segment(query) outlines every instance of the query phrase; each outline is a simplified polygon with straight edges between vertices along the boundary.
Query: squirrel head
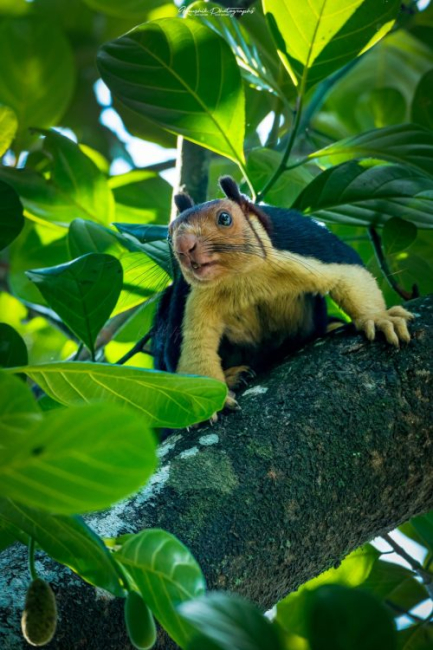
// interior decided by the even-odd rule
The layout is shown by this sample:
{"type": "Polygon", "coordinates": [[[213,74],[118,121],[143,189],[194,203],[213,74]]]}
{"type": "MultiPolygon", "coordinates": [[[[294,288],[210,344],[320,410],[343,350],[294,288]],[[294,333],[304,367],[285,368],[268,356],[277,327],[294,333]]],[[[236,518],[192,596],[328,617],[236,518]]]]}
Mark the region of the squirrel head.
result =
{"type": "Polygon", "coordinates": [[[251,272],[252,268],[263,262],[266,257],[266,251],[269,246],[270,221],[267,215],[240,192],[236,183],[230,176],[220,178],[219,183],[226,197],[196,205],[187,193],[178,194],[173,198],[180,213],[169,227],[169,240],[184,277],[189,284],[200,285],[219,283],[225,279],[230,281],[239,274],[251,272]]]}

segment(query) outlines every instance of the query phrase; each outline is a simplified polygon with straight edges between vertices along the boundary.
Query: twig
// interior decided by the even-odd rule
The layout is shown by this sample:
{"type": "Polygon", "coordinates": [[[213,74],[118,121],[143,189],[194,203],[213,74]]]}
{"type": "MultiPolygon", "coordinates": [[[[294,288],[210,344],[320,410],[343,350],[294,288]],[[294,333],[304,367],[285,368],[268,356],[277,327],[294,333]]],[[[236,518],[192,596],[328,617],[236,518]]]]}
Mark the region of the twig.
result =
{"type": "Polygon", "coordinates": [[[409,554],[388,534],[384,534],[382,537],[393,549],[401,557],[406,561],[422,580],[430,598],[433,599],[433,578],[432,574],[425,570],[423,566],[409,554]]]}
{"type": "Polygon", "coordinates": [[[122,365],[127,362],[127,361],[138,353],[143,351],[144,346],[150,339],[153,333],[152,328],[143,338],[136,343],[134,347],[115,363],[118,365],[122,365]]]}
{"type": "Polygon", "coordinates": [[[407,291],[396,282],[389,268],[385,257],[383,253],[381,239],[379,234],[372,225],[368,230],[369,237],[371,242],[379,265],[386,279],[393,290],[401,297],[405,300],[410,300],[419,297],[419,290],[416,284],[413,285],[411,293],[407,291]]]}

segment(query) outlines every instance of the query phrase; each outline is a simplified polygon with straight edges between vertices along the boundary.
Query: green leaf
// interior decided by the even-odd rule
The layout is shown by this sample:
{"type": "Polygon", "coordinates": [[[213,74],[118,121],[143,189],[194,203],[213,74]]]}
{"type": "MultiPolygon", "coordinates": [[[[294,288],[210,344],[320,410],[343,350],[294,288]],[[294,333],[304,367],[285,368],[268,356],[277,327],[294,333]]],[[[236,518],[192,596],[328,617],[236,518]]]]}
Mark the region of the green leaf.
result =
{"type": "Polygon", "coordinates": [[[27,348],[25,342],[15,329],[6,323],[0,323],[0,367],[9,367],[21,365],[26,365],[28,362],[27,348]]]}
{"type": "Polygon", "coordinates": [[[41,231],[39,227],[26,220],[23,231],[17,239],[11,245],[9,254],[10,264],[9,282],[12,293],[21,300],[33,303],[47,305],[40,292],[25,274],[28,269],[61,264],[69,259],[66,243],[66,235],[47,244],[45,238],[46,230],[41,231]]]}
{"type": "Polygon", "coordinates": [[[114,595],[120,597],[124,596],[124,591],[120,583],[118,570],[110,552],[105,546],[100,538],[92,531],[80,517],[50,514],[15,502],[9,499],[0,499],[0,521],[9,522],[32,537],[44,551],[56,561],[67,566],[89,583],[107,590],[114,595]]]}
{"type": "Polygon", "coordinates": [[[141,224],[156,223],[163,224],[167,223],[171,204],[172,186],[155,172],[142,171],[134,171],[112,177],[109,181],[109,185],[113,192],[116,203],[115,220],[117,221],[141,224]]]}
{"type": "Polygon", "coordinates": [[[0,157],[8,150],[15,136],[18,126],[18,121],[15,112],[10,108],[6,106],[0,106],[0,157]]]}
{"type": "Polygon", "coordinates": [[[135,343],[142,338],[150,331],[156,314],[159,300],[159,296],[156,296],[148,300],[139,307],[117,331],[112,340],[119,343],[135,343]]]}
{"type": "Polygon", "coordinates": [[[139,22],[144,20],[149,12],[153,9],[164,4],[168,0],[146,0],[146,3],[141,0],[123,0],[120,5],[118,0],[84,0],[87,5],[96,11],[112,16],[124,19],[129,18],[139,22]]]}
{"type": "Polygon", "coordinates": [[[151,242],[161,240],[166,240],[168,235],[168,226],[164,225],[149,225],[122,223],[114,223],[113,225],[123,234],[129,235],[141,243],[151,242]]]}
{"type": "Polygon", "coordinates": [[[374,45],[392,28],[400,6],[399,0],[384,1],[370,0],[358,0],[348,3],[344,0],[313,0],[307,3],[301,2],[295,3],[290,0],[263,0],[263,7],[280,56],[294,83],[302,83],[308,87],[325,78],[374,45]]]}
{"type": "Polygon", "coordinates": [[[153,616],[147,605],[139,594],[134,591],[130,591],[125,600],[125,607],[124,611],[125,617],[125,622],[129,638],[133,646],[139,650],[146,650],[153,647],[156,641],[156,628],[153,616]]]}
{"type": "Polygon", "coordinates": [[[428,598],[428,594],[423,584],[417,581],[414,573],[402,566],[381,560],[379,560],[374,566],[366,581],[362,584],[362,588],[386,604],[396,606],[400,612],[403,610],[408,611],[418,604],[428,598]]]}
{"type": "Polygon", "coordinates": [[[417,229],[415,225],[403,219],[395,217],[388,220],[383,227],[382,239],[386,253],[391,254],[401,251],[409,247],[415,240],[417,236],[417,229]]]}
{"type": "Polygon", "coordinates": [[[6,440],[0,462],[0,493],[29,506],[63,514],[81,513],[104,508],[134,492],[148,480],[156,466],[155,441],[153,434],[136,414],[113,404],[104,403],[50,411],[46,413],[44,419],[19,438],[6,440]]]}
{"type": "Polygon", "coordinates": [[[21,134],[29,127],[49,127],[59,122],[70,101],[75,81],[75,67],[70,45],[56,25],[47,18],[26,17],[3,20],[0,26],[0,60],[4,62],[0,83],[0,102],[10,107],[15,113],[18,119],[21,134]]]}
{"type": "Polygon", "coordinates": [[[0,251],[8,246],[20,233],[24,225],[23,208],[16,192],[10,185],[0,180],[0,251]]]}
{"type": "Polygon", "coordinates": [[[172,535],[165,531],[157,529],[149,529],[138,534],[125,543],[116,555],[116,559],[124,566],[133,579],[144,600],[160,623],[179,646],[184,646],[192,634],[192,629],[181,617],[176,609],[180,603],[196,598],[205,592],[205,581],[199,566],[190,552],[183,544],[172,535]]]}
{"type": "Polygon", "coordinates": [[[52,159],[51,172],[51,181],[55,188],[73,204],[79,212],[75,216],[84,216],[104,224],[111,221],[114,215],[114,199],[105,177],[92,160],[82,151],[78,145],[67,137],[53,131],[45,132],[44,149],[52,159]]]}
{"type": "Polygon", "coordinates": [[[308,638],[312,650],[367,650],[394,650],[397,646],[397,638],[392,618],[384,606],[372,596],[361,590],[350,589],[339,585],[325,585],[310,594],[308,613],[308,638]]]}
{"type": "Polygon", "coordinates": [[[203,596],[195,600],[191,600],[184,603],[178,608],[181,616],[203,636],[205,640],[213,643],[221,650],[271,650],[277,650],[285,647],[279,638],[277,627],[269,622],[255,605],[236,595],[215,592],[203,596]]]}
{"type": "MultiPolygon", "coordinates": [[[[166,287],[170,279],[169,275],[160,265],[168,266],[167,257],[167,243],[162,244],[159,249],[158,244],[145,246],[141,246],[138,242],[130,240],[109,229],[89,221],[78,219],[71,224],[68,235],[69,248],[73,258],[88,253],[107,253],[117,258],[122,265],[123,273],[123,289],[113,313],[114,315],[141,303],[147,298],[166,287]]],[[[148,226],[145,228],[163,228],[160,226],[148,226]]]]}
{"type": "Polygon", "coordinates": [[[296,634],[303,637],[307,636],[306,623],[306,617],[307,605],[310,592],[323,585],[336,584],[352,587],[356,587],[364,583],[370,574],[381,553],[369,544],[355,551],[345,558],[337,569],[332,568],[304,584],[295,592],[290,594],[277,604],[277,621],[287,632],[296,634]]]}
{"type": "Polygon", "coordinates": [[[32,428],[41,418],[41,412],[32,394],[31,389],[20,379],[0,370],[0,450],[6,445],[9,439],[14,440],[18,440],[18,436],[32,428]]]}
{"type": "Polygon", "coordinates": [[[227,43],[211,29],[192,19],[168,18],[147,23],[138,27],[114,42],[105,44],[99,52],[98,65],[102,77],[113,93],[128,107],[154,121],[164,128],[236,161],[244,163],[243,142],[245,126],[243,89],[239,70],[233,55],[227,43]]]}
{"type": "Polygon", "coordinates": [[[227,390],[225,384],[214,379],[203,377],[198,377],[103,364],[76,362],[44,364],[13,369],[17,372],[23,372],[33,379],[47,394],[60,403],[66,405],[73,405],[96,399],[132,407],[139,411],[143,418],[143,423],[153,427],[163,427],[180,428],[204,421],[223,407],[227,390]]]}
{"type": "Polygon", "coordinates": [[[381,225],[394,216],[411,222],[420,228],[431,228],[433,224],[433,179],[412,169],[398,165],[366,165],[353,161],[328,169],[315,178],[298,197],[293,207],[304,213],[327,221],[357,225],[381,225]]]}
{"type": "Polygon", "coordinates": [[[422,624],[413,625],[403,630],[401,630],[397,633],[398,641],[398,650],[430,650],[433,646],[433,629],[431,625],[420,623],[422,624]]]}
{"type": "Polygon", "coordinates": [[[395,88],[389,87],[371,89],[362,94],[355,108],[355,112],[357,120],[362,130],[366,131],[373,128],[383,128],[395,124],[399,124],[405,121],[406,111],[406,102],[404,97],[400,91],[395,88]]]}
{"type": "MultiPolygon", "coordinates": [[[[205,25],[212,29],[218,34],[225,39],[235,55],[241,73],[248,85],[252,85],[272,94],[280,96],[284,101],[284,96],[269,66],[265,65],[261,60],[258,44],[244,26],[244,20],[240,21],[232,15],[224,13],[219,4],[202,0],[190,4],[184,15],[188,17],[196,17],[205,25]]],[[[263,106],[265,98],[262,93],[261,102],[263,106]]],[[[262,26],[266,30],[266,23],[262,26]]]]}
{"type": "Polygon", "coordinates": [[[49,268],[28,271],[27,276],[36,283],[42,294],[49,304],[76,335],[89,349],[94,355],[94,343],[100,330],[110,315],[115,306],[121,290],[123,275],[122,268],[118,260],[110,255],[94,253],[89,253],[69,263],[49,268]]]}
{"type": "Polygon", "coordinates": [[[308,159],[320,159],[325,166],[334,165],[350,160],[364,158],[371,158],[409,166],[416,171],[421,171],[433,176],[433,134],[421,127],[411,124],[402,124],[381,129],[376,129],[353,137],[347,138],[309,155],[308,159]]]}
{"type": "MultiPolygon", "coordinates": [[[[404,98],[406,108],[411,105],[415,89],[422,75],[432,67],[431,58],[431,51],[417,39],[412,36],[405,30],[401,29],[394,31],[373,48],[366,57],[361,57],[355,66],[335,84],[326,99],[326,106],[330,113],[331,118],[337,118],[350,133],[357,134],[367,129],[358,121],[360,116],[356,108],[365,93],[369,93],[377,89],[390,88],[396,89],[404,98]],[[354,106],[354,110],[347,109],[354,106]]],[[[337,137],[344,137],[345,133],[337,137]]]]}
{"type": "MultiPolygon", "coordinates": [[[[311,172],[304,167],[299,167],[292,170],[283,172],[271,189],[266,195],[266,200],[269,204],[281,207],[291,207],[301,192],[309,183],[313,178],[311,172]]],[[[248,158],[247,168],[254,187],[257,191],[263,188],[275,169],[279,166],[281,155],[275,151],[269,149],[263,148],[251,152],[248,158]]]]}
{"type": "MultiPolygon", "coordinates": [[[[154,235],[150,234],[150,226],[147,226],[143,229],[139,227],[135,227],[130,224],[115,224],[119,231],[128,236],[123,239],[123,245],[130,247],[130,241],[133,245],[133,250],[140,251],[145,254],[170,276],[172,275],[172,261],[169,244],[166,239],[163,240],[154,238],[154,235]],[[141,242],[139,238],[147,238],[147,241],[141,242]]],[[[163,282],[158,289],[164,288],[163,282]]],[[[154,234],[160,234],[162,230],[154,234]]]]}
{"type": "Polygon", "coordinates": [[[7,548],[11,545],[16,542],[20,542],[27,545],[29,540],[27,535],[22,531],[17,528],[4,519],[3,520],[0,514],[0,552],[7,548]]]}
{"type": "Polygon", "coordinates": [[[412,105],[412,121],[428,129],[433,130],[433,70],[430,70],[422,77],[416,89],[412,105]]]}
{"type": "Polygon", "coordinates": [[[412,518],[410,522],[415,531],[427,546],[431,550],[433,550],[433,510],[432,512],[412,518]]]}

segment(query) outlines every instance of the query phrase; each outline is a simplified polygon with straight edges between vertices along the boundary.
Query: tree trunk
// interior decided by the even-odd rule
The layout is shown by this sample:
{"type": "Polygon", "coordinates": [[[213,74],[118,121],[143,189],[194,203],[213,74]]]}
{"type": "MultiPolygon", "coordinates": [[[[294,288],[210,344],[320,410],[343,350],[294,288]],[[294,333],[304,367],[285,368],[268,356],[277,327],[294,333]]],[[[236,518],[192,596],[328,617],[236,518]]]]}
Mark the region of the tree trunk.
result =
{"type": "MultiPolygon", "coordinates": [[[[380,340],[370,344],[362,336],[343,332],[310,345],[253,383],[239,398],[242,411],[222,416],[216,425],[174,434],[161,446],[161,467],[145,491],[107,513],[94,514],[87,519],[102,536],[112,536],[156,525],[176,534],[193,552],[204,571],[210,589],[227,589],[243,594],[265,610],[307,580],[339,562],[351,550],[433,506],[433,413],[432,404],[433,326],[433,296],[410,302],[409,308],[417,314],[411,344],[398,351],[380,340]]],[[[44,559],[38,566],[57,592],[61,617],[56,638],[48,647],[54,650],[130,650],[122,619],[122,603],[81,582],[67,570],[44,559]]],[[[0,646],[6,650],[29,647],[20,639],[19,618],[23,603],[27,573],[24,547],[14,547],[0,554],[2,582],[0,590],[0,646]]],[[[175,647],[162,634],[157,648],[175,647]]]]}

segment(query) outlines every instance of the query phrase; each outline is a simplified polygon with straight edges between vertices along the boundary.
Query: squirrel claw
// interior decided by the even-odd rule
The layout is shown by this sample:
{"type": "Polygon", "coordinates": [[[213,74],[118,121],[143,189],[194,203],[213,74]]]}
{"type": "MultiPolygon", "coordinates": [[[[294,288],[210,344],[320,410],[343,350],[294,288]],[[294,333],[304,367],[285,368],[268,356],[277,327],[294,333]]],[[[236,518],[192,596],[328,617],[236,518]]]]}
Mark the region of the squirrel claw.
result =
{"type": "Polygon", "coordinates": [[[242,410],[235,398],[235,394],[233,391],[229,391],[227,396],[226,399],[224,407],[234,411],[242,410]]]}

